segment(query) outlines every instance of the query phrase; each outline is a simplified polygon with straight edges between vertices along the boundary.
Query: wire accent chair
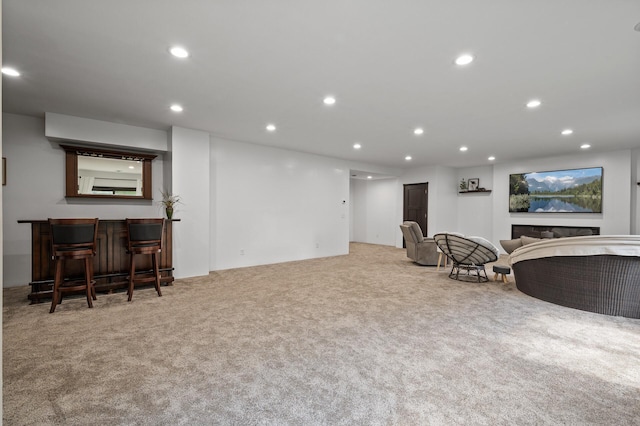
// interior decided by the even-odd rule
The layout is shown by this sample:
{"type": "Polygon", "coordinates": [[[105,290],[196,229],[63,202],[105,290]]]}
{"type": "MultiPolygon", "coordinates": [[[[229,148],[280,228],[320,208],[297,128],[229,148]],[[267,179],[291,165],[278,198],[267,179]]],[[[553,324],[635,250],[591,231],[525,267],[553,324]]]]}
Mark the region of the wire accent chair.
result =
{"type": "Polygon", "coordinates": [[[467,281],[472,279],[478,282],[486,282],[489,280],[484,265],[491,262],[495,262],[498,258],[498,249],[486,239],[479,237],[466,237],[459,234],[447,233],[438,233],[433,236],[435,242],[440,249],[448,258],[452,260],[452,267],[449,277],[453,279],[467,281]],[[461,275],[460,271],[466,271],[466,274],[461,275]]]}

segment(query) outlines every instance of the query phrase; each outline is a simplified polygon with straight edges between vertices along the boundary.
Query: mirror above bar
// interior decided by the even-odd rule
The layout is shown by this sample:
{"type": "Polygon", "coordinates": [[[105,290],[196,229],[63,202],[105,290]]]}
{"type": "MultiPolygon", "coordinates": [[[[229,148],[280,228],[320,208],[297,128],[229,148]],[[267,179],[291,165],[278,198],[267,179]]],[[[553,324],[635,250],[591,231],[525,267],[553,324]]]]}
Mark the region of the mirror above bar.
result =
{"type": "Polygon", "coordinates": [[[151,164],[156,155],[121,151],[104,150],[100,149],[65,145],[60,145],[66,151],[66,197],[81,198],[102,198],[139,199],[152,200],[151,185],[152,179],[151,164]]]}

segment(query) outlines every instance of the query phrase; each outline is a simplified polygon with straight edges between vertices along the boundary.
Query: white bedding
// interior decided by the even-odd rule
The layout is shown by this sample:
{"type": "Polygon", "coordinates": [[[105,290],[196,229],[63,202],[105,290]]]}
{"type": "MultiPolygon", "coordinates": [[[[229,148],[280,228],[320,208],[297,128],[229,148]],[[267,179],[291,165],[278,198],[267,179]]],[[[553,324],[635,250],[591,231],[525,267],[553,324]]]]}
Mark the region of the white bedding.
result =
{"type": "Polygon", "coordinates": [[[562,256],[580,256],[603,255],[633,256],[640,257],[640,235],[600,235],[594,236],[571,237],[543,240],[520,247],[513,251],[509,257],[509,263],[512,265],[520,261],[528,260],[547,257],[562,256]]]}

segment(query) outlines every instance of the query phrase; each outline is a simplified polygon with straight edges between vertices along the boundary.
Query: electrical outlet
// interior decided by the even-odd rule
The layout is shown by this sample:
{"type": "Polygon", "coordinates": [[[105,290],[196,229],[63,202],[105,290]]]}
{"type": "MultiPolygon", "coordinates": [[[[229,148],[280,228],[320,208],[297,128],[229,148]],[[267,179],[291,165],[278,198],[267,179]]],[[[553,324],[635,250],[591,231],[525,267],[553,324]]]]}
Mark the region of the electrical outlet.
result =
{"type": "Polygon", "coordinates": [[[320,245],[317,241],[316,246],[316,248],[319,248],[320,245]]]}
{"type": "Polygon", "coordinates": [[[240,249],[240,255],[244,255],[245,254],[245,250],[244,249],[240,249]]]}

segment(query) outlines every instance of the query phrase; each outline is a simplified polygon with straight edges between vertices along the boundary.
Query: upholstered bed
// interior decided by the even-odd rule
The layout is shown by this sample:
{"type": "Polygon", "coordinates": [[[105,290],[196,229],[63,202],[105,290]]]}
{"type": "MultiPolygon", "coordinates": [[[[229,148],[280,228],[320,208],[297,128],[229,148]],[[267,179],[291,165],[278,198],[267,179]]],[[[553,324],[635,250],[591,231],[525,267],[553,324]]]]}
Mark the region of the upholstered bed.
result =
{"type": "Polygon", "coordinates": [[[640,235],[607,236],[601,235],[544,240],[525,245],[513,251],[509,259],[514,272],[517,288],[526,294],[555,304],[597,313],[634,318],[640,318],[640,235]]]}

